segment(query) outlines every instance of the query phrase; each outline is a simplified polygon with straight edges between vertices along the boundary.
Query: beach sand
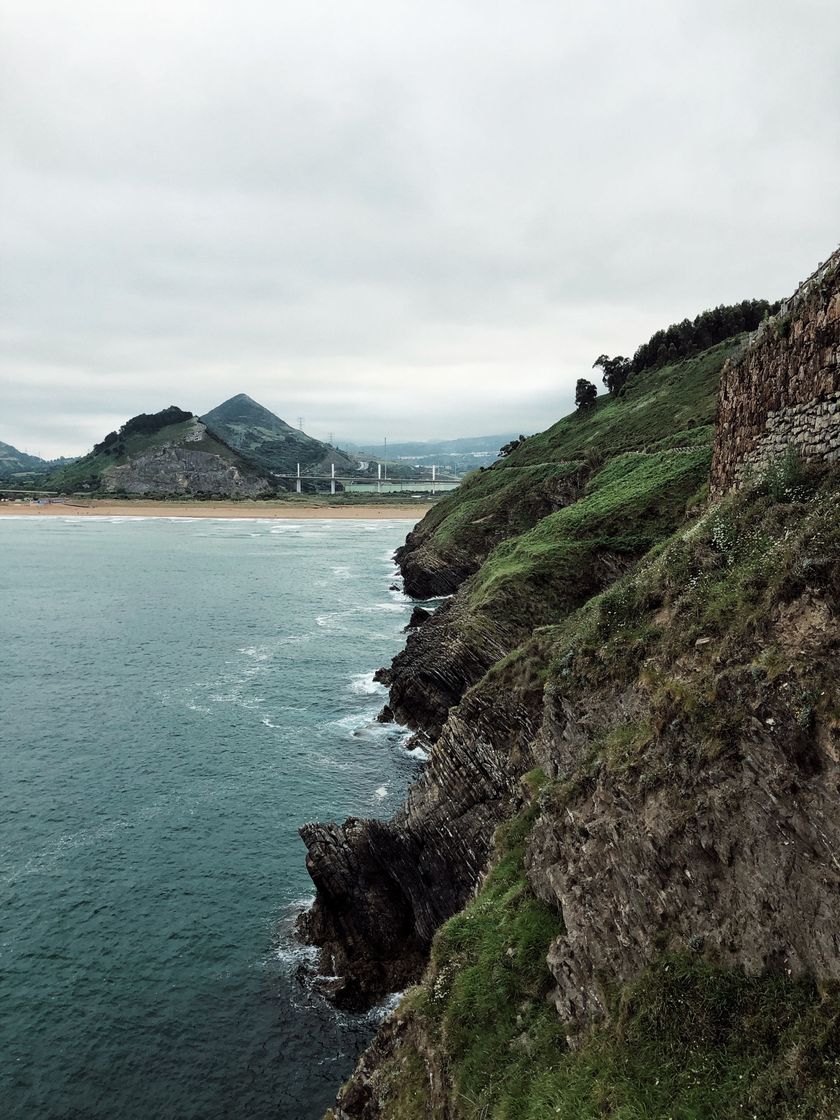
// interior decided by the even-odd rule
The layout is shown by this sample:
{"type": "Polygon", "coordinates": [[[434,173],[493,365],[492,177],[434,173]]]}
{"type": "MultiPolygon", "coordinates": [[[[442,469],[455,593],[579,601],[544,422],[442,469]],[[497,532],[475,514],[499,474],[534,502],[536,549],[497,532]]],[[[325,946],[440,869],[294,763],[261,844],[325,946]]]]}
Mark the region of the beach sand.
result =
{"type": "Polygon", "coordinates": [[[333,504],[310,502],[205,502],[134,500],[127,501],[90,499],[40,505],[32,503],[0,502],[0,516],[123,516],[154,517],[295,519],[402,519],[417,521],[431,508],[427,503],[380,505],[333,504]]]}

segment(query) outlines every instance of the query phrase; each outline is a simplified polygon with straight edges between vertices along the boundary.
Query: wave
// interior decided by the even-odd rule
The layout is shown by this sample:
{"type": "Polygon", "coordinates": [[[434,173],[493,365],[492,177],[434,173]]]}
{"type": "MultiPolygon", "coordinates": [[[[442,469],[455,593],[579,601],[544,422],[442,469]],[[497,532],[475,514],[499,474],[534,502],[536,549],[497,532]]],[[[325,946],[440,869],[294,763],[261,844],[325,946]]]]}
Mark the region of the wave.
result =
{"type": "Polygon", "coordinates": [[[377,704],[375,708],[367,708],[363,711],[354,712],[334,720],[328,721],[324,726],[328,728],[335,728],[357,735],[363,731],[375,732],[380,730],[384,732],[389,730],[388,725],[380,724],[376,719],[381,707],[377,704]]]}
{"type": "Polygon", "coordinates": [[[383,685],[374,680],[375,673],[371,672],[354,674],[351,677],[348,687],[349,691],[356,695],[362,696],[379,695],[384,695],[386,691],[383,685]]]}

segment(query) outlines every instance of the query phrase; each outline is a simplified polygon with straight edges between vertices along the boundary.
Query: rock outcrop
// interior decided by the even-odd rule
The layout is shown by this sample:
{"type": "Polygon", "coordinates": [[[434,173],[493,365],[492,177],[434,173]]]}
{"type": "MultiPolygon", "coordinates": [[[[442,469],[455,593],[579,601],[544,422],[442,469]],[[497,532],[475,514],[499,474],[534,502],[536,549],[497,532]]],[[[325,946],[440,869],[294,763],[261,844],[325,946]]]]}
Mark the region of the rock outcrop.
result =
{"type": "Polygon", "coordinates": [[[276,491],[276,485],[237,457],[225,454],[222,445],[206,447],[196,445],[206,442],[206,427],[199,421],[194,419],[192,432],[185,438],[152,447],[131,457],[128,462],[109,468],[103,478],[105,490],[136,495],[190,495],[200,497],[253,498],[264,497],[276,491]]]}
{"type": "Polygon", "coordinates": [[[486,864],[495,830],[520,800],[519,776],[533,764],[528,744],[534,735],[539,705],[539,691],[513,691],[498,683],[470,695],[448,722],[424,772],[411,789],[405,807],[388,822],[350,819],[344,824],[308,824],[299,830],[307,848],[307,868],[318,890],[314,905],[299,921],[300,936],[320,948],[320,971],[329,977],[324,988],[340,1007],[363,1008],[420,977],[435,930],[466,903],[486,864]]]}

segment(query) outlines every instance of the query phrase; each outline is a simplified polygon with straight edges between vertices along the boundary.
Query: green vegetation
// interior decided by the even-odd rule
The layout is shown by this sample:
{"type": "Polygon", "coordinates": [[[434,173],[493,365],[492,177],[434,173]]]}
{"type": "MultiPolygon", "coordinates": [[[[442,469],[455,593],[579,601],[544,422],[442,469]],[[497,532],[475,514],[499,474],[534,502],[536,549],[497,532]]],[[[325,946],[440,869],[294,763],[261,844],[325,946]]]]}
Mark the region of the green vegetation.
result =
{"type": "Polygon", "coordinates": [[[824,727],[837,725],[836,661],[826,640],[820,653],[809,642],[823,624],[813,604],[827,601],[840,582],[840,479],[836,470],[807,469],[787,455],[750,489],[731,496],[669,536],[683,500],[706,470],[707,449],[620,455],[593,474],[582,499],[496,549],[465,591],[475,607],[483,593],[499,607],[501,588],[509,587],[507,603],[554,596],[556,603],[592,541],[623,541],[631,553],[652,546],[622,577],[557,623],[535,629],[523,645],[496,664],[485,679],[504,689],[546,685],[572,701],[633,689],[638,711],[605,702],[597,709],[588,747],[566,780],[547,782],[538,770],[523,778],[528,805],[497,833],[495,861],[475,899],[439,930],[424,981],[407,995],[399,1013],[406,1040],[382,1082],[382,1120],[416,1120],[435,1113],[428,1085],[444,1085],[453,1120],[741,1120],[835,1120],[840,1106],[840,987],[778,973],[751,976],[721,963],[699,938],[682,953],[662,952],[633,983],[608,993],[609,1018],[570,1040],[550,998],[554,983],[547,961],[551,944],[564,936],[562,918],[534,895],[524,866],[530,832],[542,816],[573,810],[602,767],[649,788],[691,770],[701,776],[710,760],[736,749],[758,709],[774,726],[804,767],[816,717],[824,727]],[[681,757],[668,758],[675,741],[681,757]]]}
{"type": "Polygon", "coordinates": [[[511,533],[525,531],[541,514],[537,511],[548,512],[536,500],[537,493],[551,486],[569,482],[575,490],[581,464],[563,462],[524,468],[521,472],[505,475],[500,472],[478,471],[466,477],[457,491],[443,497],[426,519],[425,526],[435,531],[435,544],[467,550],[469,541],[473,544],[494,535],[497,529],[496,516],[500,509],[506,509],[508,514],[506,526],[511,533]]]}
{"type": "Polygon", "coordinates": [[[456,491],[443,497],[417,531],[432,566],[482,561],[499,542],[521,534],[553,511],[572,502],[581,494],[584,482],[609,461],[626,453],[711,447],[717,385],[723,362],[740,349],[740,339],[733,338],[685,361],[636,375],[621,399],[606,396],[564,418],[544,432],[517,443],[498,462],[467,477],[456,491]]]}
{"type": "Polygon", "coordinates": [[[465,590],[466,601],[474,611],[516,616],[532,625],[544,625],[590,596],[657,541],[670,534],[685,515],[686,503],[708,473],[710,454],[706,447],[686,452],[664,451],[651,454],[631,453],[612,459],[604,468],[593,475],[583,498],[539,521],[532,529],[497,546],[465,590]]]}
{"type": "Polygon", "coordinates": [[[622,392],[630,377],[649,369],[655,369],[694,355],[737,334],[754,331],[764,318],[777,312],[780,306],[778,302],[771,305],[766,300],[744,300],[737,304],[726,306],[722,305],[699,314],[692,320],[686,319],[657,332],[645,343],[638,347],[632,359],[619,356],[611,358],[603,354],[594,361],[593,368],[602,368],[604,383],[612,395],[622,392]]]}
{"type": "Polygon", "coordinates": [[[192,419],[193,414],[173,405],[154,414],[139,414],[125,422],[118,431],[112,431],[99,443],[93,447],[93,453],[106,452],[118,456],[125,454],[125,441],[133,436],[151,436],[163,429],[174,425],[183,424],[192,419]]]}
{"type": "MultiPolygon", "coordinates": [[[[422,985],[408,994],[399,1014],[410,1022],[411,1036],[432,1049],[458,1120],[605,1120],[734,1120],[752,1116],[767,1120],[833,1120],[840,1095],[840,990],[781,975],[748,976],[705,959],[700,952],[684,955],[662,954],[637,981],[612,995],[609,1023],[578,1039],[572,1050],[549,996],[554,983],[545,959],[550,946],[563,932],[561,919],[533,895],[524,872],[522,855],[538,811],[534,803],[498,833],[498,859],[476,899],[440,930],[433,948],[432,963],[422,985]]],[[[417,1049],[400,1050],[401,1078],[386,1075],[383,1120],[420,1120],[428,1106],[427,1077],[417,1049]]]]}
{"type": "Polygon", "coordinates": [[[277,474],[295,474],[299,463],[304,471],[318,469],[329,471],[329,464],[334,461],[340,471],[355,469],[355,461],[342,453],[293,427],[245,394],[238,394],[216,407],[201,418],[218,437],[244,455],[261,470],[277,474]]]}

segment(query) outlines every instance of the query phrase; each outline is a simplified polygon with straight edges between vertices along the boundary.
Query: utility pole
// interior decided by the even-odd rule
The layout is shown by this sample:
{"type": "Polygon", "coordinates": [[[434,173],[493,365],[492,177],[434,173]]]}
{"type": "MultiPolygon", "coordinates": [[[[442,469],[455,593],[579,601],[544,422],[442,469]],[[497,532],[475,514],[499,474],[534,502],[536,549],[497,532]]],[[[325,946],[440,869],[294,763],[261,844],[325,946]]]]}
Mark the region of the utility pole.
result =
{"type": "Polygon", "coordinates": [[[384,439],[384,453],[383,457],[384,461],[384,478],[387,483],[387,436],[384,439]]]}

